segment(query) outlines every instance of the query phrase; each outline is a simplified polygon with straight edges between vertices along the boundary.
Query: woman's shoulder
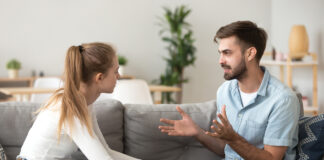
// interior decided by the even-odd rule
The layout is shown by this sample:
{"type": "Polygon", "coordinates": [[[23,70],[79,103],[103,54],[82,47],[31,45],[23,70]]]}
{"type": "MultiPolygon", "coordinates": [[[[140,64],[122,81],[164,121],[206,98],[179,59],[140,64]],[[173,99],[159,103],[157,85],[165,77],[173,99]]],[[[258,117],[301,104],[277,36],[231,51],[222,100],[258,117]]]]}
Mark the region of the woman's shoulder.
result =
{"type": "Polygon", "coordinates": [[[49,100],[39,111],[40,115],[42,113],[53,114],[57,114],[59,113],[61,109],[62,101],[61,99],[57,99],[55,100],[49,100]]]}
{"type": "Polygon", "coordinates": [[[46,108],[43,108],[39,110],[37,117],[35,120],[34,125],[39,126],[43,126],[52,125],[56,127],[57,122],[58,123],[60,116],[60,110],[56,103],[52,105],[50,105],[46,108]]]}

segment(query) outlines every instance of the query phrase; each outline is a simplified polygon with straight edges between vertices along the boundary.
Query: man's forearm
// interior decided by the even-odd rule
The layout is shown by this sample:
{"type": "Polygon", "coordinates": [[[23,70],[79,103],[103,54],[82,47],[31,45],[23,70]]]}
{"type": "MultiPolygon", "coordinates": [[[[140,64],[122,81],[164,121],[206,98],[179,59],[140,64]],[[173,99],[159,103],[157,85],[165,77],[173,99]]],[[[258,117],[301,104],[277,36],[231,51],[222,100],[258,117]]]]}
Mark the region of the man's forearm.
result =
{"type": "Polygon", "coordinates": [[[233,141],[229,141],[228,144],[231,148],[235,151],[243,158],[247,160],[260,160],[258,159],[267,160],[272,160],[273,158],[272,154],[266,150],[260,149],[248,143],[244,138],[237,134],[236,135],[233,141]]]}
{"type": "Polygon", "coordinates": [[[213,137],[208,135],[206,135],[204,130],[200,129],[198,134],[199,135],[195,136],[198,141],[210,150],[214,152],[218,155],[223,157],[225,156],[224,151],[225,146],[225,142],[221,140],[218,138],[213,137]]]}

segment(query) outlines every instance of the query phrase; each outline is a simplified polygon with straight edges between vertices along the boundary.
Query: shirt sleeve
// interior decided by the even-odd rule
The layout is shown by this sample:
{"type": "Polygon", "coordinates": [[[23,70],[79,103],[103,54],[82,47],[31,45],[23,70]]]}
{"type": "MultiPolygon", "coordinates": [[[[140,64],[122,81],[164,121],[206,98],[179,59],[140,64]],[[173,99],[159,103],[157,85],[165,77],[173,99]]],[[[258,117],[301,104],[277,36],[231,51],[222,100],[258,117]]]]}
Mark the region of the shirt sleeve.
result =
{"type": "Polygon", "coordinates": [[[134,158],[122,153],[115,151],[110,148],[106,142],[102,133],[100,130],[96,116],[95,112],[92,111],[92,117],[94,133],[98,136],[101,143],[105,148],[109,154],[110,155],[114,158],[112,159],[121,160],[139,160],[136,158],[134,158]]]}
{"type": "Polygon", "coordinates": [[[268,123],[265,133],[264,140],[264,144],[266,145],[277,146],[291,146],[295,140],[296,142],[297,140],[298,128],[298,119],[300,110],[299,109],[300,104],[299,103],[297,97],[293,95],[289,95],[281,100],[276,104],[278,104],[274,109],[269,116],[268,123]]]}
{"type": "Polygon", "coordinates": [[[108,152],[95,133],[94,132],[92,137],[86,127],[81,124],[79,120],[76,117],[74,120],[74,126],[71,131],[68,127],[65,132],[71,137],[74,142],[79,148],[86,157],[90,160],[99,160],[97,159],[104,160],[113,160],[113,158],[108,152]]]}
{"type": "Polygon", "coordinates": [[[122,153],[110,149],[103,136],[99,128],[99,127],[96,115],[92,110],[90,110],[92,123],[93,132],[93,136],[90,135],[86,127],[82,125],[81,124],[80,122],[76,117],[74,123],[74,127],[71,135],[68,131],[68,133],[72,138],[74,142],[80,149],[85,156],[90,160],[99,160],[97,159],[104,160],[139,160],[136,158],[134,158],[122,153]]]}
{"type": "Polygon", "coordinates": [[[91,114],[92,112],[92,121],[94,133],[97,135],[101,143],[106,149],[106,150],[110,150],[110,148],[106,142],[103,136],[101,131],[100,130],[97,119],[96,115],[92,110],[91,114]]]}

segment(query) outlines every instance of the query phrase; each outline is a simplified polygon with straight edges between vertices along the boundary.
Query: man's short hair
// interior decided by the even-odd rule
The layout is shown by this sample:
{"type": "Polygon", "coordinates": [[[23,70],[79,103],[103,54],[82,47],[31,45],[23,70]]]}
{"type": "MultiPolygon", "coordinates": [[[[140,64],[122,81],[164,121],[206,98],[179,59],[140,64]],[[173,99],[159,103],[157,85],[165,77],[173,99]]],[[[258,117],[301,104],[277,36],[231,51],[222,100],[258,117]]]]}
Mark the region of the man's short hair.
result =
{"type": "Polygon", "coordinates": [[[256,57],[258,61],[260,60],[263,55],[264,50],[265,50],[267,38],[267,34],[264,29],[260,28],[254,23],[250,21],[237,21],[222,27],[218,30],[215,37],[214,36],[214,40],[217,44],[217,39],[221,39],[226,38],[233,36],[237,37],[239,45],[241,46],[242,52],[243,54],[247,48],[251,47],[255,47],[257,51],[256,57]]]}

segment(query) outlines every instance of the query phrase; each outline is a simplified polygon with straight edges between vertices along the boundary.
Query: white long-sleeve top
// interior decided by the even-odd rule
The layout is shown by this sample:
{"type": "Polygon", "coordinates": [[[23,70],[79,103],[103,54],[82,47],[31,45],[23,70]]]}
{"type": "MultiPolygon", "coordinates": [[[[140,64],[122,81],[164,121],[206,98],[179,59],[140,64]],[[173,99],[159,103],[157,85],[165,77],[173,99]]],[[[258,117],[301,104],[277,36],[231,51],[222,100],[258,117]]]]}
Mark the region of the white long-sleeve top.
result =
{"type": "Polygon", "coordinates": [[[21,149],[20,156],[25,158],[29,160],[43,160],[72,159],[71,154],[79,148],[83,153],[89,160],[135,160],[136,158],[131,157],[116,151],[110,149],[105,140],[99,128],[95,113],[93,112],[92,105],[88,106],[92,121],[93,129],[93,136],[90,135],[86,127],[80,123],[80,122],[76,117],[74,121],[74,126],[71,131],[67,126],[63,126],[61,133],[60,141],[58,141],[57,133],[58,123],[60,116],[59,107],[61,103],[58,103],[44,110],[39,113],[34,123],[29,132],[21,149]]]}

